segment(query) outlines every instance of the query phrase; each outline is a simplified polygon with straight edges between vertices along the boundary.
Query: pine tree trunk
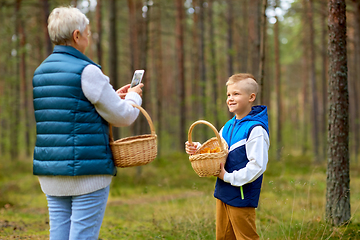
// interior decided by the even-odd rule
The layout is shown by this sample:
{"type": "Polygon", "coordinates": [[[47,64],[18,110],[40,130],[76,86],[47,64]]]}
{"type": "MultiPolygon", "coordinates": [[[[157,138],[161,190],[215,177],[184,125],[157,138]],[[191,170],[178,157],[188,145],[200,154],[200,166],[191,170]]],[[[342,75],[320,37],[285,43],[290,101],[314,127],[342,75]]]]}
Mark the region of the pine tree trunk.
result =
{"type": "Polygon", "coordinates": [[[258,93],[258,103],[261,104],[266,104],[265,102],[265,98],[266,92],[264,91],[269,91],[268,86],[270,85],[266,85],[266,89],[265,86],[264,80],[265,68],[265,51],[266,37],[267,21],[266,16],[267,0],[262,0],[261,14],[260,33],[260,56],[259,67],[258,80],[260,87],[260,93],[258,93]]]}
{"type": "MultiPolygon", "coordinates": [[[[118,56],[117,51],[118,53],[117,40],[117,24],[117,19],[116,0],[111,0],[108,2],[109,10],[109,22],[110,26],[109,33],[109,75],[110,81],[112,85],[115,90],[119,89],[118,76],[118,56]]],[[[119,139],[120,137],[120,129],[118,128],[113,128],[113,133],[114,139],[119,139]]]]}
{"type": "Polygon", "coordinates": [[[312,129],[313,147],[315,163],[320,161],[319,156],[319,126],[318,116],[319,114],[318,109],[318,105],[317,88],[316,83],[315,60],[315,52],[314,37],[313,14],[313,4],[312,0],[309,0],[308,13],[309,34],[310,54],[309,62],[310,66],[310,85],[312,96],[312,129]]]}
{"type": "Polygon", "coordinates": [[[275,52],[275,81],[276,97],[277,113],[276,128],[277,156],[277,160],[281,160],[282,140],[282,108],[281,103],[282,99],[281,92],[281,73],[280,60],[279,39],[279,23],[277,15],[276,18],[276,22],[274,25],[274,34],[275,40],[274,38],[275,52]]]}
{"type": "Polygon", "coordinates": [[[258,78],[259,69],[260,49],[260,27],[259,23],[261,18],[259,8],[260,10],[260,4],[261,6],[260,0],[250,0],[249,5],[249,34],[250,46],[249,46],[251,50],[250,52],[251,62],[251,71],[250,73],[254,75],[257,80],[258,78]]]}
{"type": "Polygon", "coordinates": [[[322,159],[326,159],[326,155],[327,143],[326,139],[327,137],[327,131],[326,127],[327,117],[327,72],[328,68],[327,67],[328,63],[327,54],[327,44],[326,40],[328,33],[327,34],[326,17],[327,17],[326,10],[326,5],[324,1],[323,9],[324,14],[321,14],[321,27],[322,31],[321,36],[321,43],[322,47],[321,51],[322,67],[322,72],[321,76],[322,82],[322,103],[321,122],[320,120],[321,126],[321,131],[320,131],[322,151],[322,159]]]}
{"type": "Polygon", "coordinates": [[[331,223],[337,226],[348,223],[351,217],[350,206],[350,187],[349,164],[349,125],[348,120],[349,110],[347,76],[347,58],[346,25],[346,7],[345,0],[329,0],[329,16],[328,20],[329,32],[329,43],[328,47],[329,57],[329,122],[328,145],[327,189],[326,196],[326,219],[331,223]]]}
{"type": "MultiPolygon", "coordinates": [[[[207,75],[206,74],[207,68],[206,70],[205,49],[205,15],[204,0],[199,0],[199,30],[198,30],[200,34],[199,43],[199,51],[200,73],[200,77],[199,96],[200,98],[199,103],[200,103],[198,111],[198,119],[204,119],[207,117],[206,84],[207,75]]],[[[208,137],[208,132],[206,128],[201,128],[204,130],[198,132],[202,135],[200,135],[200,141],[204,141],[209,138],[208,137]]]]}
{"type": "MultiPolygon", "coordinates": [[[[96,11],[96,18],[97,36],[97,43],[96,41],[97,49],[97,54],[98,64],[102,66],[102,37],[103,32],[102,27],[102,0],[97,0],[96,11]]],[[[103,72],[104,70],[104,68],[102,67],[103,72]]]]}
{"type": "Polygon", "coordinates": [[[229,77],[234,74],[233,65],[233,6],[234,8],[232,0],[227,0],[227,24],[227,53],[228,77],[229,77]]]}
{"type": "Polygon", "coordinates": [[[185,126],[186,122],[185,95],[185,79],[184,70],[185,72],[184,65],[184,15],[183,0],[175,0],[176,10],[176,30],[175,28],[176,36],[176,45],[177,66],[179,85],[180,83],[179,90],[180,111],[179,114],[180,118],[179,129],[179,149],[183,149],[184,144],[186,140],[186,135],[185,126]]]}
{"type": "Polygon", "coordinates": [[[305,155],[308,150],[308,143],[307,145],[308,137],[308,121],[309,104],[308,99],[309,71],[309,40],[308,36],[309,34],[308,25],[309,27],[307,14],[308,8],[307,0],[303,0],[302,3],[304,7],[302,17],[302,31],[303,45],[302,66],[303,69],[302,74],[303,83],[302,90],[302,113],[303,111],[302,118],[302,154],[305,155]]]}
{"type": "Polygon", "coordinates": [[[213,0],[209,0],[208,4],[209,13],[208,11],[209,21],[209,33],[211,64],[211,79],[213,95],[212,96],[212,114],[214,117],[214,126],[218,129],[220,129],[220,121],[218,115],[218,87],[217,74],[216,53],[214,30],[215,26],[214,27],[213,8],[213,0]]]}
{"type": "Polygon", "coordinates": [[[359,133],[360,128],[359,111],[358,107],[359,97],[359,84],[360,76],[359,78],[360,72],[360,2],[357,0],[353,0],[354,16],[355,16],[354,31],[355,38],[354,47],[354,69],[353,74],[354,72],[353,86],[354,94],[353,98],[354,102],[354,118],[351,119],[354,123],[353,133],[354,135],[354,155],[355,161],[357,164],[359,155],[360,141],[360,131],[359,133]]]}
{"type": "Polygon", "coordinates": [[[41,2],[42,7],[43,11],[42,10],[43,16],[43,30],[45,42],[45,46],[46,50],[45,57],[49,56],[52,52],[53,48],[52,43],[49,36],[47,28],[47,21],[50,13],[49,6],[49,1],[47,0],[40,0],[41,2]]]}
{"type": "Polygon", "coordinates": [[[162,149],[163,125],[163,116],[162,112],[163,108],[163,65],[162,44],[162,20],[161,22],[162,16],[162,11],[160,3],[155,9],[157,9],[156,19],[158,19],[156,25],[157,32],[156,33],[157,41],[155,41],[156,43],[155,65],[156,67],[154,70],[156,74],[156,80],[155,78],[157,89],[156,99],[157,109],[157,134],[159,138],[158,151],[158,153],[159,157],[162,153],[162,149]]]}

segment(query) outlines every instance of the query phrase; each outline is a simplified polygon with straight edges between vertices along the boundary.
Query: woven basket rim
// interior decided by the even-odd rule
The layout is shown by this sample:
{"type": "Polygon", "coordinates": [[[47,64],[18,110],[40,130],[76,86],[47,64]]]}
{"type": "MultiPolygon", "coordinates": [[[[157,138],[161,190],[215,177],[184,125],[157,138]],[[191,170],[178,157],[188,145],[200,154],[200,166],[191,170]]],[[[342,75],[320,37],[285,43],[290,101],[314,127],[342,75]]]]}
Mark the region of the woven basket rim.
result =
{"type": "Polygon", "coordinates": [[[110,142],[110,145],[119,145],[132,144],[135,140],[136,142],[152,140],[157,138],[157,135],[155,134],[143,134],[145,135],[132,136],[123,138],[113,141],[110,142]]]}
{"type": "MultiPolygon", "coordinates": [[[[195,122],[190,126],[188,133],[188,139],[189,143],[192,143],[192,132],[195,126],[199,124],[203,124],[206,125],[212,129],[215,135],[220,147],[221,151],[227,151],[228,149],[228,145],[227,147],[226,141],[225,144],[221,144],[224,140],[219,134],[218,130],[209,122],[204,120],[199,120],[195,122]]],[[[209,140],[205,142],[202,146],[203,146],[210,141],[214,140],[212,139],[214,138],[210,138],[209,140]]]]}
{"type": "Polygon", "coordinates": [[[193,155],[189,156],[189,160],[190,162],[199,161],[207,161],[216,160],[220,158],[226,157],[227,156],[227,152],[219,152],[217,153],[205,153],[193,155]]]}

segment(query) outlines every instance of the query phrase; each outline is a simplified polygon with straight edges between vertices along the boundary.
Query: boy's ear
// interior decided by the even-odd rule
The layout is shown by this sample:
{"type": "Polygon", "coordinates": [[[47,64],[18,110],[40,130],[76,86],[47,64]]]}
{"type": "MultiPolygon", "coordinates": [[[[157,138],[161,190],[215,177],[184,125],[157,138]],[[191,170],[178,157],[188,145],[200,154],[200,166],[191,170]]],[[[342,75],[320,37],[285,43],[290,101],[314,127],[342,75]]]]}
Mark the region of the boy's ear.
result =
{"type": "Polygon", "coordinates": [[[255,93],[251,93],[249,97],[249,102],[254,102],[256,98],[256,94],[255,93]]]}

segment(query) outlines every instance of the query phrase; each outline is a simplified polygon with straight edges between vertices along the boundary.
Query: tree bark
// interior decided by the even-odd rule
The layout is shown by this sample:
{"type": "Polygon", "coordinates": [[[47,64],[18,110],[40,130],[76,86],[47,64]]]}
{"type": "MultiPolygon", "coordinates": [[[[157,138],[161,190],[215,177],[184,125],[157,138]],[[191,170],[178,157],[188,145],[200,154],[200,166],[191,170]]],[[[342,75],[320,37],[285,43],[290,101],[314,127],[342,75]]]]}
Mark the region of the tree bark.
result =
{"type": "Polygon", "coordinates": [[[329,59],[329,117],[328,150],[327,184],[326,199],[326,220],[337,226],[348,223],[351,217],[350,204],[350,187],[349,164],[349,122],[348,124],[349,106],[347,76],[347,51],[346,28],[346,5],[345,0],[329,0],[329,15],[328,19],[329,35],[329,43],[328,47],[329,59]]]}

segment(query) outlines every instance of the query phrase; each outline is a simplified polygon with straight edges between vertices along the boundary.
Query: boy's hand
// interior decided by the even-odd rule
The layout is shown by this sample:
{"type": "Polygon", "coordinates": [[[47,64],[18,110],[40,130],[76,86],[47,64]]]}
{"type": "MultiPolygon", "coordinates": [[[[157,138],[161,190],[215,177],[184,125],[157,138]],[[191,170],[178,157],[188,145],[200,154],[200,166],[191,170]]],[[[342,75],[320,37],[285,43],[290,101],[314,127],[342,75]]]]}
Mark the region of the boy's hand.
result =
{"type": "Polygon", "coordinates": [[[224,164],[222,163],[220,163],[220,166],[221,170],[218,176],[216,176],[222,180],[224,180],[224,176],[226,172],[225,167],[224,169],[224,164]]]}
{"type": "Polygon", "coordinates": [[[197,150],[198,144],[193,142],[191,144],[187,141],[185,144],[185,150],[187,154],[191,155],[195,154],[196,150],[197,150]]]}

